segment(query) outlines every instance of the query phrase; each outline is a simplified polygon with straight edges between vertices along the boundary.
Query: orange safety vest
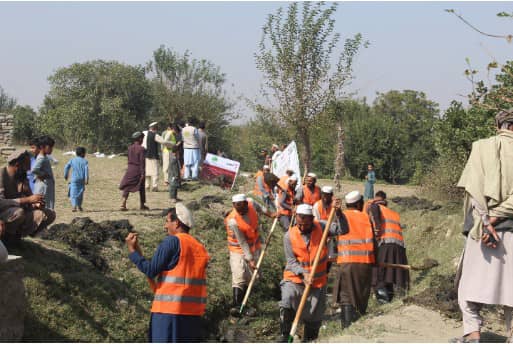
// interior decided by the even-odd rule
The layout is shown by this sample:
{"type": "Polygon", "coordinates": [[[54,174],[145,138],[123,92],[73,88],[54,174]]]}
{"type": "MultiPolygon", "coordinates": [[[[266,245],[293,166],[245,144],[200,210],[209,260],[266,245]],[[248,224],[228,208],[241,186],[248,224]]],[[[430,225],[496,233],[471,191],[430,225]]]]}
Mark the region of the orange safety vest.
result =
{"type": "Polygon", "coordinates": [[[209,256],[204,246],[198,241],[190,235],[186,233],[181,233],[174,235],[179,239],[180,245],[180,256],[177,264],[173,269],[164,271],[157,276],[157,280],[155,284],[154,297],[151,310],[152,313],[160,313],[180,315],[189,315],[200,316],[205,313],[207,297],[206,270],[209,259],[209,256]]]}
{"type": "Polygon", "coordinates": [[[379,238],[381,243],[390,243],[397,244],[404,247],[404,240],[400,223],[400,215],[396,212],[388,208],[383,205],[379,205],[381,213],[382,224],[379,238]]]}
{"type": "Polygon", "coordinates": [[[316,185],[315,184],[313,193],[306,185],[303,185],[303,194],[302,203],[313,205],[316,202],[321,199],[321,189],[316,185]]]}
{"type": "MultiPolygon", "coordinates": [[[[295,225],[289,232],[289,236],[293,252],[297,260],[303,269],[310,273],[313,265],[316,254],[321,242],[323,231],[320,223],[314,220],[314,227],[311,233],[309,246],[307,247],[302,237],[299,228],[295,225]]],[[[327,263],[328,259],[327,254],[327,248],[324,244],[319,260],[312,283],[312,287],[317,288],[321,288],[327,284],[327,263]]],[[[284,270],[283,279],[300,284],[304,283],[301,277],[288,270],[284,270]]]]}
{"type": "Polygon", "coordinates": [[[343,212],[347,220],[349,228],[349,232],[346,234],[337,236],[338,241],[337,246],[338,255],[337,260],[337,264],[348,263],[357,263],[372,264],[375,262],[374,247],[373,232],[369,218],[366,213],[353,209],[348,209],[343,212]]]}
{"type": "MultiPolygon", "coordinates": [[[[254,188],[253,193],[254,194],[258,196],[262,196],[262,193],[258,185],[258,179],[259,177],[264,175],[262,170],[260,170],[256,173],[255,178],[255,184],[254,188]]],[[[262,183],[264,187],[264,188],[269,194],[271,191],[270,187],[266,184],[264,180],[262,178],[262,183]]]]}
{"type": "MultiPolygon", "coordinates": [[[[292,209],[295,193],[295,191],[291,191],[287,186],[286,192],[285,203],[287,203],[292,209]]],[[[291,216],[292,214],[292,210],[282,208],[278,202],[278,207],[279,213],[280,215],[291,216]]],[[[278,195],[279,195],[278,199],[281,199],[281,195],[285,192],[280,189],[278,191],[278,195]]]]}
{"type": "Polygon", "coordinates": [[[320,215],[320,218],[316,220],[326,220],[327,222],[330,213],[332,209],[333,201],[332,202],[327,209],[324,209],[323,207],[322,200],[318,200],[314,205],[314,207],[316,207],[320,215]]]}
{"type": "Polygon", "coordinates": [[[287,175],[283,175],[279,180],[277,184],[281,189],[286,190],[288,189],[287,180],[290,177],[287,175]]]}
{"type": "Polygon", "coordinates": [[[248,213],[246,214],[249,218],[249,223],[245,221],[243,217],[234,208],[225,219],[225,225],[227,233],[228,245],[229,250],[236,253],[243,254],[243,251],[234,233],[230,228],[228,223],[230,219],[235,219],[239,230],[245,237],[252,254],[261,247],[261,243],[258,230],[258,218],[257,213],[251,201],[248,201],[248,213]]]}

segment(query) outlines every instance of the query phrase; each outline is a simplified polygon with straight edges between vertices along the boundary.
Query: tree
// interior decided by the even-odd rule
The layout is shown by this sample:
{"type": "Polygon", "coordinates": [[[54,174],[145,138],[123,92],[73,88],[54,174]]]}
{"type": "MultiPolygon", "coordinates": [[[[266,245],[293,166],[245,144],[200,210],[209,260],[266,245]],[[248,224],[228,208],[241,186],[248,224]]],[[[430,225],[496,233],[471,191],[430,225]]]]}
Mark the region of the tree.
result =
{"type": "Polygon", "coordinates": [[[13,140],[17,143],[22,144],[26,143],[28,140],[38,135],[38,117],[36,112],[29,106],[21,106],[17,105],[11,112],[13,114],[14,118],[13,140]]]}
{"type": "Polygon", "coordinates": [[[112,151],[124,151],[132,132],[148,125],[148,114],[152,104],[151,88],[145,76],[145,69],[140,66],[130,66],[114,61],[95,60],[90,62],[76,63],[68,67],[59,68],[49,79],[51,89],[45,97],[44,104],[41,110],[41,130],[54,137],[59,144],[71,147],[79,144],[84,145],[93,150],[112,151]]]}
{"type": "Polygon", "coordinates": [[[323,113],[331,102],[341,95],[343,87],[350,81],[354,57],[362,45],[367,45],[362,40],[361,34],[357,34],[352,38],[346,39],[343,50],[338,54],[336,63],[333,67],[331,63],[341,35],[334,32],[335,21],[333,17],[337,6],[336,2],[326,8],[323,2],[315,3],[303,2],[301,11],[297,2],[289,3],[287,15],[280,7],[275,14],[270,14],[263,28],[263,35],[259,45],[259,52],[255,54],[257,68],[264,74],[266,88],[261,92],[273,103],[267,111],[272,112],[276,119],[293,129],[294,135],[303,151],[303,162],[310,170],[311,158],[311,129],[319,115],[323,113]]]}
{"type": "Polygon", "coordinates": [[[228,144],[222,132],[234,117],[230,112],[233,105],[228,99],[223,88],[227,77],[221,72],[220,67],[205,59],[198,60],[192,57],[188,50],[182,55],[164,46],[160,46],[153,54],[153,60],[148,63],[148,71],[153,72],[152,87],[155,101],[152,110],[152,118],[166,122],[178,120],[180,123],[191,117],[207,122],[207,131],[209,135],[209,146],[226,150],[228,144]]]}
{"type": "Polygon", "coordinates": [[[0,85],[0,113],[5,112],[10,112],[16,105],[16,99],[9,96],[0,85]]]}

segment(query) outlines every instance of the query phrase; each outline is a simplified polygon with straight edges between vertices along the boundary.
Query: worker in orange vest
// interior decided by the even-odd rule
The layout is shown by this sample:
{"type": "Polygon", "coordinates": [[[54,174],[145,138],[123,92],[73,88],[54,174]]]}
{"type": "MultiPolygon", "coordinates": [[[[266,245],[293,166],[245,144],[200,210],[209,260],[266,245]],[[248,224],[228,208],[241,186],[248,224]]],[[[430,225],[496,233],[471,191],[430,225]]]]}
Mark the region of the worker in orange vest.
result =
{"type": "MultiPolygon", "coordinates": [[[[227,234],[228,247],[230,255],[230,266],[232,274],[232,281],[233,303],[230,312],[233,316],[238,316],[240,307],[244,298],[245,292],[260,254],[261,240],[259,233],[259,215],[264,214],[269,217],[274,218],[278,214],[269,212],[266,208],[261,206],[250,198],[247,198],[245,194],[237,194],[232,197],[232,202],[233,208],[225,219],[225,223],[227,234]]],[[[252,315],[253,309],[248,308],[248,315],[252,315]]]]}
{"type": "Polygon", "coordinates": [[[279,188],[278,193],[278,206],[279,220],[282,227],[284,231],[288,230],[293,213],[293,209],[295,204],[297,203],[296,194],[297,179],[296,175],[293,175],[289,177],[288,176],[286,184],[287,188],[284,190],[281,188],[279,188]]]}
{"type": "Polygon", "coordinates": [[[168,235],[160,244],[151,260],[146,260],[143,256],[138,243],[137,233],[129,233],[125,240],[128,247],[130,260],[148,277],[154,294],[154,298],[151,310],[151,315],[149,335],[149,342],[201,342],[203,338],[200,328],[202,328],[201,316],[205,313],[207,297],[206,269],[209,260],[209,256],[204,246],[189,234],[190,230],[194,226],[191,212],[181,203],[177,203],[175,208],[168,209],[164,226],[168,235]]]}
{"type": "Polygon", "coordinates": [[[299,187],[297,198],[302,202],[300,203],[304,203],[312,205],[316,202],[321,199],[321,191],[320,187],[316,185],[317,177],[315,173],[308,173],[305,179],[305,184],[299,187]]]}
{"type": "Polygon", "coordinates": [[[257,172],[255,176],[255,184],[253,194],[260,197],[264,203],[268,208],[273,209],[274,207],[274,197],[272,189],[266,182],[264,176],[265,173],[270,173],[270,169],[269,165],[264,165],[262,169],[257,172]]]}
{"type": "MultiPolygon", "coordinates": [[[[400,215],[396,212],[387,207],[387,197],[386,193],[382,191],[378,191],[368,207],[368,214],[376,236],[377,246],[377,263],[387,263],[408,265],[402,227],[400,223],[400,215]]],[[[387,303],[393,300],[394,293],[403,294],[409,289],[409,271],[405,269],[378,267],[373,268],[372,286],[374,287],[377,300],[382,303],[387,303]]]]}
{"type": "Polygon", "coordinates": [[[375,263],[375,242],[374,235],[369,218],[366,213],[362,212],[364,203],[362,195],[357,191],[352,191],[345,195],[345,201],[347,209],[343,212],[348,224],[349,230],[346,234],[338,236],[337,259],[337,264],[340,264],[337,274],[337,279],[340,284],[339,296],[339,300],[342,306],[341,320],[341,324],[343,328],[350,326],[350,324],[366,313],[371,287],[372,269],[375,263]]]}
{"type": "MultiPolygon", "coordinates": [[[[327,277],[327,258],[328,250],[324,245],[316,271],[312,273],[311,268],[320,245],[325,223],[321,223],[314,219],[312,205],[302,204],[297,206],[296,215],[296,224],[285,234],[283,239],[285,256],[287,264],[284,270],[283,279],[280,284],[281,289],[280,314],[280,325],[281,335],[277,340],[281,342],[287,342],[289,333],[306,285],[310,283],[311,287],[301,318],[305,325],[304,334],[304,342],[312,341],[317,338],[325,308],[327,277]]],[[[335,206],[338,221],[333,221],[329,231],[329,235],[338,235],[347,232],[347,224],[340,209],[341,202],[337,199],[335,206]]]]}

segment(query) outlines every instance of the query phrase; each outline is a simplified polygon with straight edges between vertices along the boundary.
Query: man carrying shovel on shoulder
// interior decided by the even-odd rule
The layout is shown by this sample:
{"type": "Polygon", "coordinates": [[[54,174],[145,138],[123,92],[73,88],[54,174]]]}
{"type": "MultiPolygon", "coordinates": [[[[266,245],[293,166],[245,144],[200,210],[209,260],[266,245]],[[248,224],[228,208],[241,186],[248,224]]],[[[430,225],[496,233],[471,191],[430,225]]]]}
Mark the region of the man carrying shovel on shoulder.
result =
{"type": "MultiPolygon", "coordinates": [[[[274,219],[277,215],[268,211],[266,208],[261,206],[250,198],[247,198],[245,194],[237,194],[232,197],[233,210],[225,217],[225,223],[227,234],[228,247],[230,252],[230,266],[232,275],[233,306],[230,310],[231,316],[238,316],[240,307],[243,301],[246,289],[251,278],[252,272],[256,267],[257,260],[260,254],[261,242],[260,236],[258,231],[259,215],[263,214],[274,219]]],[[[248,308],[246,315],[250,316],[254,315],[255,311],[248,308]]]]}
{"type": "MultiPolygon", "coordinates": [[[[304,341],[313,341],[318,337],[326,302],[327,271],[328,251],[325,245],[322,250],[316,270],[313,274],[311,269],[322,238],[324,225],[314,219],[312,206],[308,204],[300,204],[296,210],[296,224],[285,234],[283,239],[285,256],[287,263],[283,275],[283,279],[280,284],[281,288],[280,315],[280,327],[281,335],[278,341],[286,343],[306,285],[311,285],[310,293],[302,312],[301,319],[305,324],[304,341]]],[[[330,227],[329,234],[333,236],[347,232],[347,223],[340,208],[341,200],[336,200],[334,206],[338,221],[334,221],[330,227]]]]}

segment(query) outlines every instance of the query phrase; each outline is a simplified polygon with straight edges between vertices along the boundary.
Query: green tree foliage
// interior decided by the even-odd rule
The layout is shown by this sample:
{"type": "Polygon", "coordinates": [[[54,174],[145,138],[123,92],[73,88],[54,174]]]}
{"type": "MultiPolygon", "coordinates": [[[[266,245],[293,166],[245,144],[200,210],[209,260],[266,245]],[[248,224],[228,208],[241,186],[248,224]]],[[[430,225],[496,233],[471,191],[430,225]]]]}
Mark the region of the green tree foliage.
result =
{"type": "Polygon", "coordinates": [[[145,69],[140,66],[130,66],[114,61],[95,60],[90,62],[76,63],[68,67],[58,69],[49,79],[51,89],[45,98],[41,113],[41,130],[54,137],[59,144],[72,147],[78,144],[84,145],[93,150],[110,151],[125,151],[131,133],[147,125],[149,111],[152,104],[151,88],[145,76],[145,69]]]}
{"type": "Polygon", "coordinates": [[[39,131],[38,127],[39,119],[36,112],[29,106],[21,106],[17,105],[11,112],[13,114],[14,118],[13,140],[17,143],[22,144],[26,143],[28,140],[38,135],[39,131]]]}
{"type": "Polygon", "coordinates": [[[341,35],[334,32],[335,21],[333,17],[338,4],[334,3],[327,8],[323,2],[313,3],[308,2],[300,3],[294,2],[289,4],[286,14],[282,7],[269,16],[263,27],[263,35],[259,45],[259,52],[255,54],[257,67],[264,75],[266,88],[263,92],[265,97],[271,102],[268,109],[261,105],[260,109],[273,114],[277,120],[293,130],[294,136],[303,152],[303,161],[309,168],[312,160],[312,127],[331,102],[341,95],[343,87],[350,81],[354,57],[364,43],[360,34],[346,40],[342,51],[337,54],[336,49],[341,35]],[[332,66],[333,57],[337,62],[332,66]]]}
{"type": "Polygon", "coordinates": [[[17,104],[16,99],[8,95],[0,85],[0,113],[6,112],[10,112],[16,105],[17,104]]]}
{"type": "Polygon", "coordinates": [[[230,157],[240,162],[243,170],[251,171],[255,171],[262,167],[262,161],[260,153],[261,149],[268,149],[271,155],[270,148],[274,142],[279,145],[290,143],[291,139],[285,127],[281,127],[272,116],[267,116],[262,113],[258,113],[255,118],[243,125],[237,126],[230,126],[226,133],[227,138],[232,142],[227,152],[230,157]]]}
{"type": "Polygon", "coordinates": [[[419,178],[422,173],[434,160],[436,156],[433,140],[434,123],[438,117],[437,104],[427,99],[424,93],[410,90],[390,92],[379,94],[370,110],[363,104],[358,107],[354,106],[353,112],[348,120],[346,144],[346,165],[354,177],[362,178],[365,174],[367,164],[372,161],[375,165],[377,177],[395,183],[409,182],[414,177],[419,178]]]}
{"type": "Polygon", "coordinates": [[[148,63],[148,70],[154,73],[151,81],[154,98],[154,102],[152,110],[152,119],[162,122],[177,121],[182,122],[191,117],[207,122],[207,131],[209,135],[209,148],[226,150],[229,146],[223,131],[235,116],[230,113],[233,105],[228,99],[223,88],[227,77],[221,72],[220,67],[216,66],[211,62],[204,59],[200,60],[193,58],[188,50],[183,55],[161,45],[153,54],[153,60],[148,63]]]}

